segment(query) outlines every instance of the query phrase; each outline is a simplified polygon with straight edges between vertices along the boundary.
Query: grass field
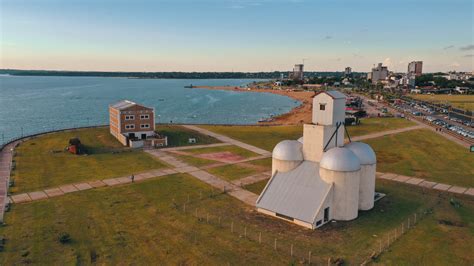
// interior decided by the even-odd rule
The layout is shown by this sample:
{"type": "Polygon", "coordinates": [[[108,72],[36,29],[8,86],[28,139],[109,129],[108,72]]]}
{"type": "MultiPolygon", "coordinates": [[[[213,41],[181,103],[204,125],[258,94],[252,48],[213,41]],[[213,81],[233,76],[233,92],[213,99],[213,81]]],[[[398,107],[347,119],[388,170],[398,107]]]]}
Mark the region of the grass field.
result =
{"type": "Polygon", "coordinates": [[[353,221],[332,223],[320,229],[312,231],[252,211],[236,200],[224,194],[199,200],[199,192],[207,196],[210,187],[187,175],[179,174],[112,188],[108,187],[75,193],[47,200],[15,205],[6,217],[6,226],[0,227],[0,233],[5,239],[4,249],[0,253],[1,265],[26,264],[61,265],[80,264],[155,264],[158,260],[162,264],[246,264],[284,265],[301,263],[310,250],[313,254],[312,263],[325,264],[328,258],[342,259],[348,264],[359,264],[378,247],[378,240],[397,227],[416,210],[424,209],[439,201],[432,215],[427,216],[417,227],[400,238],[389,252],[377,259],[380,264],[398,263],[401,257],[406,264],[436,264],[469,265],[473,262],[472,254],[473,230],[474,202],[460,199],[462,207],[456,209],[448,203],[449,199],[428,193],[422,193],[420,188],[383,181],[377,183],[377,189],[387,194],[371,211],[361,212],[359,218],[353,221]],[[298,258],[292,262],[289,253],[290,244],[294,244],[294,250],[298,258]],[[187,212],[183,213],[181,204],[189,195],[191,199],[187,206],[187,212]],[[456,224],[456,226],[441,225],[438,220],[445,220],[456,224]],[[69,233],[70,241],[60,242],[59,237],[69,233]],[[262,232],[262,244],[256,240],[258,232],[262,232]],[[204,217],[199,221],[194,217],[196,208],[200,217],[204,217]],[[278,241],[277,251],[273,250],[275,237],[278,241]],[[208,212],[210,216],[209,224],[205,218],[208,212]],[[222,218],[220,226],[217,221],[217,216],[222,218]],[[234,226],[234,233],[230,229],[231,221],[234,226]],[[248,240],[243,236],[246,228],[248,240]],[[430,251],[430,256],[422,254],[430,251]]]}
{"type": "Polygon", "coordinates": [[[435,95],[417,94],[415,95],[410,95],[412,98],[420,100],[439,103],[443,103],[448,102],[454,107],[455,107],[467,110],[474,110],[474,95],[441,95],[443,94],[435,95]]]}
{"type": "Polygon", "coordinates": [[[247,163],[252,165],[259,166],[260,166],[266,169],[271,170],[272,164],[272,158],[263,158],[265,159],[261,159],[249,161],[247,163]]]}
{"type": "Polygon", "coordinates": [[[176,157],[184,162],[197,167],[201,167],[217,163],[220,163],[217,161],[202,158],[198,158],[190,155],[174,155],[172,156],[176,157]]]}
{"type": "Polygon", "coordinates": [[[434,133],[428,130],[415,130],[394,135],[386,136],[374,139],[369,139],[363,142],[369,143],[375,151],[377,156],[377,171],[382,172],[390,172],[399,174],[424,178],[428,180],[461,186],[474,187],[474,155],[469,150],[434,133]]]}
{"type": "Polygon", "coordinates": [[[208,144],[219,143],[220,141],[212,137],[205,135],[201,134],[198,132],[185,128],[181,126],[157,125],[156,129],[159,134],[164,135],[168,137],[168,147],[184,146],[195,145],[203,145],[208,144]],[[189,138],[196,138],[196,143],[192,144],[189,143],[189,138]]]}
{"type": "MultiPolygon", "coordinates": [[[[200,126],[217,133],[225,135],[269,151],[272,151],[275,145],[282,140],[291,139],[297,139],[303,135],[303,126],[270,126],[266,127],[248,126],[200,126]]],[[[347,127],[348,131],[351,136],[358,136],[383,131],[406,127],[415,125],[413,122],[398,118],[370,118],[366,119],[362,119],[361,125],[347,127]]]]}
{"type": "Polygon", "coordinates": [[[361,119],[361,124],[356,126],[348,126],[347,129],[351,137],[352,136],[360,136],[378,132],[396,129],[408,127],[417,125],[413,122],[405,119],[399,118],[368,118],[364,119],[361,119]]]}
{"type": "Polygon", "coordinates": [[[226,180],[230,181],[240,179],[257,173],[259,171],[256,169],[248,167],[238,164],[228,164],[230,165],[226,165],[209,169],[208,170],[209,173],[216,175],[226,180]]]}
{"type": "Polygon", "coordinates": [[[245,186],[245,189],[254,193],[258,195],[260,195],[263,190],[268,182],[269,180],[270,179],[265,179],[267,180],[264,180],[248,185],[245,186]]]}
{"type": "Polygon", "coordinates": [[[238,155],[244,158],[248,158],[257,156],[259,155],[255,153],[237,146],[231,145],[227,146],[208,147],[204,148],[188,149],[184,151],[195,155],[210,153],[225,152],[230,152],[233,154],[238,155]]]}
{"type": "Polygon", "coordinates": [[[124,147],[108,132],[108,128],[98,128],[96,129],[85,129],[66,132],[62,132],[41,136],[22,143],[16,150],[16,155],[14,159],[16,163],[16,168],[12,173],[16,185],[9,190],[14,193],[19,192],[31,191],[69,183],[123,176],[148,170],[161,168],[166,165],[142,151],[128,149],[124,147]],[[69,139],[77,136],[86,147],[88,155],[74,155],[64,150],[68,143],[69,139]]]}

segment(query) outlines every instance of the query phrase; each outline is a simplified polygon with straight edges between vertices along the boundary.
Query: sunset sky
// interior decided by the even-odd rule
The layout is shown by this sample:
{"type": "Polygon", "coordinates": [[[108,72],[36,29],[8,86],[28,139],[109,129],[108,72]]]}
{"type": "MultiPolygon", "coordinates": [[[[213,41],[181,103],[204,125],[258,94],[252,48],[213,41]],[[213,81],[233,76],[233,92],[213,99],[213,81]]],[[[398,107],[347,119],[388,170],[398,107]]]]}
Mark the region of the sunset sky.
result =
{"type": "Polygon", "coordinates": [[[193,1],[177,0],[161,1],[127,0],[0,0],[0,68],[72,70],[131,71],[259,71],[288,70],[305,59],[306,70],[317,71],[342,71],[344,67],[350,66],[356,71],[367,72],[375,63],[382,62],[394,71],[406,71],[407,63],[414,60],[424,60],[424,72],[456,70],[461,71],[472,71],[474,57],[473,0],[344,0],[235,0],[193,1]]]}

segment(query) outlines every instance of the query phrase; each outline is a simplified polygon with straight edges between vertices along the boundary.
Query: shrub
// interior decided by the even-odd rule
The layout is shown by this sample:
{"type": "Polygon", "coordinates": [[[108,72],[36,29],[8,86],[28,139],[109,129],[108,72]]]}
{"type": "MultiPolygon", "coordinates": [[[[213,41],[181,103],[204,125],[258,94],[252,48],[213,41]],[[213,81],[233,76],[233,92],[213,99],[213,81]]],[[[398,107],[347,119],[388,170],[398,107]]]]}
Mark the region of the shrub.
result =
{"type": "Polygon", "coordinates": [[[59,242],[63,244],[65,244],[70,243],[72,239],[71,240],[71,236],[67,233],[61,233],[59,236],[59,242]]]}

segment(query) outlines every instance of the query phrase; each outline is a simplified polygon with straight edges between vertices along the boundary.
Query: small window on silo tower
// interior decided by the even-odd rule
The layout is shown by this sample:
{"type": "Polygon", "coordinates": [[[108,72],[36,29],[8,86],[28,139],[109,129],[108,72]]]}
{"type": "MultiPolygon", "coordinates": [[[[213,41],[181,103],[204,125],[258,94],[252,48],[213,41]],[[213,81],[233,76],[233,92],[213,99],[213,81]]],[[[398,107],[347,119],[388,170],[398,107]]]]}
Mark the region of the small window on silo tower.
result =
{"type": "Polygon", "coordinates": [[[325,105],[327,104],[320,104],[320,110],[325,110],[325,105]]]}

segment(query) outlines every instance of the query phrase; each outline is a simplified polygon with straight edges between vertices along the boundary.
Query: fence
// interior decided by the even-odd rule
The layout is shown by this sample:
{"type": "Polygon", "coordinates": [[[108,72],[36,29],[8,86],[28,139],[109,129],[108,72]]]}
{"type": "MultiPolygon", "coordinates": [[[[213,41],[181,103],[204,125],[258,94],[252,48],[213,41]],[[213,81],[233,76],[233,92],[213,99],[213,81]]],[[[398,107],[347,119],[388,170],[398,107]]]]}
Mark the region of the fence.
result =
{"type": "MultiPolygon", "coordinates": [[[[241,240],[248,241],[259,246],[267,252],[274,252],[275,256],[283,259],[287,259],[289,263],[324,265],[340,264],[344,264],[344,258],[339,258],[338,253],[331,256],[322,256],[318,255],[317,251],[308,247],[308,244],[303,244],[295,239],[291,241],[291,236],[286,236],[279,235],[275,232],[268,231],[254,224],[249,223],[233,217],[227,213],[216,209],[211,211],[202,205],[203,201],[209,199],[213,199],[226,193],[215,189],[207,192],[199,191],[199,196],[191,197],[189,195],[181,198],[173,198],[170,204],[171,209],[183,215],[187,215],[202,225],[211,226],[218,231],[226,231],[235,237],[236,241],[241,240]]],[[[349,263],[364,265],[376,259],[390,248],[390,246],[416,226],[418,222],[432,212],[432,208],[419,210],[412,214],[407,218],[398,226],[385,233],[371,244],[369,249],[361,250],[359,257],[349,263]]],[[[199,244],[199,238],[195,234],[191,238],[194,244],[199,244]]]]}

